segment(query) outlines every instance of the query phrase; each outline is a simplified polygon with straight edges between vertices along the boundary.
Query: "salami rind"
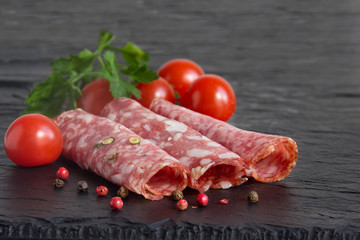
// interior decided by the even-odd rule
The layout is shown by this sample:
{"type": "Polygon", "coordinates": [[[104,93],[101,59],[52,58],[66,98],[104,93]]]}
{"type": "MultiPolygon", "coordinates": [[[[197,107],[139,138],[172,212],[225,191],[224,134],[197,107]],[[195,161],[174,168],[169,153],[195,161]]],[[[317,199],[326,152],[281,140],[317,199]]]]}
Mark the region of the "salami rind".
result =
{"type": "Polygon", "coordinates": [[[65,112],[57,116],[54,120],[61,130],[63,137],[64,143],[62,155],[72,160],[84,169],[88,169],[110,181],[118,185],[121,185],[134,192],[142,195],[146,198],[152,200],[158,200],[166,196],[170,196],[175,189],[183,190],[187,185],[187,174],[188,170],[176,159],[172,157],[151,142],[139,136],[120,124],[112,121],[106,118],[100,117],[87,113],[80,109],[65,112]],[[130,138],[140,140],[138,144],[131,143],[130,138]]]}
{"type": "Polygon", "coordinates": [[[209,139],[198,132],[190,128],[184,124],[174,120],[166,118],[155,113],[144,107],[134,100],[127,98],[118,98],[107,104],[102,111],[101,115],[120,123],[127,127],[144,138],[148,139],[171,155],[176,158],[190,170],[189,179],[189,186],[203,192],[211,188],[227,188],[238,185],[246,181],[244,164],[239,156],[217,143],[209,139]]]}
{"type": "Polygon", "coordinates": [[[150,106],[151,110],[161,115],[184,123],[190,127],[198,131],[204,135],[240,155],[247,166],[246,172],[248,177],[253,177],[257,180],[263,182],[272,182],[281,180],[290,174],[296,164],[298,153],[298,149],[295,141],[288,137],[265,134],[248,131],[237,128],[227,123],[171,103],[161,99],[155,99],[150,106]]]}

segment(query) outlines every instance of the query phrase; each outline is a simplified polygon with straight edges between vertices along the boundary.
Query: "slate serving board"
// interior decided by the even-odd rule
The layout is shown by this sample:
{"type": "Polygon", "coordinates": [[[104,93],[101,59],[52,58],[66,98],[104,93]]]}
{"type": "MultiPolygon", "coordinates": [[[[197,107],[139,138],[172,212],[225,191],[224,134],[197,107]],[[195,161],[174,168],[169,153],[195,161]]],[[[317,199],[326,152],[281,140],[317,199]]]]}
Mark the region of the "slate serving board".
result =
{"type": "MultiPolygon", "coordinates": [[[[70,53],[75,54],[84,48],[94,49],[99,30],[108,29],[124,42],[133,41],[148,51],[152,58],[151,67],[156,69],[167,60],[174,58],[189,58],[199,63],[206,72],[221,75],[231,83],[237,94],[237,109],[229,123],[243,129],[292,137],[298,144],[299,152],[298,164],[288,178],[280,182],[265,184],[251,180],[243,185],[227,190],[208,190],[210,204],[204,208],[190,208],[182,212],[176,210],[175,202],[169,198],[153,202],[135,194],[130,194],[122,210],[117,212],[111,211],[108,204],[118,187],[90,172],[81,169],[69,160],[60,158],[54,164],[33,168],[20,168],[7,159],[2,143],[0,145],[0,238],[95,239],[360,239],[359,145],[360,141],[360,1],[234,1],[114,1],[8,1],[1,1],[0,18],[0,140],[2,142],[7,128],[24,108],[24,100],[34,83],[41,81],[50,73],[49,64],[53,59],[70,53]],[[71,174],[63,189],[55,189],[51,186],[59,166],[67,167],[71,174]],[[76,191],[76,183],[80,180],[87,180],[90,188],[88,193],[81,194],[76,191]],[[260,200],[257,204],[247,204],[246,195],[251,189],[258,192],[260,200]],[[109,194],[103,198],[96,197],[95,188],[99,185],[109,186],[109,194]],[[217,202],[224,197],[230,200],[229,205],[221,205],[217,202]]],[[[185,195],[191,206],[195,204],[196,191],[187,188],[185,195]]]]}

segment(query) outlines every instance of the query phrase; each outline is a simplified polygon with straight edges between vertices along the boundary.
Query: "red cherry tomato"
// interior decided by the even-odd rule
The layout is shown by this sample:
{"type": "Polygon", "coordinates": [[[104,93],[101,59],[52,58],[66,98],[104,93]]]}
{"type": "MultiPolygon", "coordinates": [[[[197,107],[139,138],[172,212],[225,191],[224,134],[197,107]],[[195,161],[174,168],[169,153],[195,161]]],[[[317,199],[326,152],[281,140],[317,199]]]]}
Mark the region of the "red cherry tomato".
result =
{"type": "Polygon", "coordinates": [[[204,74],[204,72],[200,66],[194,62],[190,60],[184,59],[174,59],[169,61],[162,65],[158,71],[158,75],[168,81],[174,88],[174,90],[178,92],[180,96],[180,104],[181,102],[186,90],[191,84],[193,82],[200,76],[204,74]]]}
{"type": "Polygon", "coordinates": [[[236,99],[234,91],[230,84],[224,79],[216,75],[207,74],[200,77],[189,87],[184,96],[184,100],[181,104],[185,107],[220,120],[227,121],[231,117],[235,110],[236,103],[236,99]]]}
{"type": "Polygon", "coordinates": [[[137,87],[141,92],[141,99],[136,99],[134,96],[133,98],[143,105],[143,106],[148,108],[150,105],[153,99],[157,98],[161,98],[173,103],[175,103],[175,94],[173,89],[169,83],[165,80],[162,78],[158,78],[158,79],[152,82],[146,84],[142,83],[138,83],[137,87]]]}
{"type": "Polygon", "coordinates": [[[94,80],[87,84],[82,90],[82,97],[80,97],[77,101],[77,106],[88,112],[99,116],[104,106],[108,103],[113,100],[113,97],[109,89],[110,84],[108,80],[103,78],[99,78],[99,79],[94,80]]]}
{"type": "Polygon", "coordinates": [[[24,115],[16,119],[9,127],[6,133],[4,143],[6,153],[9,159],[20,166],[29,167],[44,165],[54,162],[61,154],[63,145],[63,140],[61,132],[58,126],[49,118],[40,114],[27,114],[29,115],[24,115]]]}

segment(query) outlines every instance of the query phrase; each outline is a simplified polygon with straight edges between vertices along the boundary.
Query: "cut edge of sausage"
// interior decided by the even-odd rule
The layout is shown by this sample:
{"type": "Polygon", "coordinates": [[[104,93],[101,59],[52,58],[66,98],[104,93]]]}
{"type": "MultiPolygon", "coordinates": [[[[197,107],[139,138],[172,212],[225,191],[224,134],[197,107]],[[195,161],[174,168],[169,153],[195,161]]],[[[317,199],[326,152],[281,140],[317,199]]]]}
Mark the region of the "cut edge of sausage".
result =
{"type": "Polygon", "coordinates": [[[219,162],[210,166],[209,165],[207,170],[203,169],[204,173],[196,180],[197,188],[201,193],[206,191],[210,188],[225,189],[239,185],[247,181],[249,179],[245,177],[245,169],[242,163],[239,162],[235,164],[233,159],[223,161],[219,162]]]}
{"type": "Polygon", "coordinates": [[[250,165],[251,174],[257,181],[264,182],[272,182],[279,181],[287,177],[295,166],[297,161],[298,153],[298,149],[295,141],[290,138],[283,137],[279,139],[279,140],[272,144],[261,152],[258,155],[252,167],[250,165]]]}
{"type": "Polygon", "coordinates": [[[149,178],[146,182],[145,187],[143,194],[145,198],[152,200],[159,200],[166,196],[170,196],[174,190],[182,190],[186,187],[188,183],[187,174],[187,170],[185,169],[179,168],[179,165],[175,165],[171,164],[161,168],[151,176],[149,178]]]}

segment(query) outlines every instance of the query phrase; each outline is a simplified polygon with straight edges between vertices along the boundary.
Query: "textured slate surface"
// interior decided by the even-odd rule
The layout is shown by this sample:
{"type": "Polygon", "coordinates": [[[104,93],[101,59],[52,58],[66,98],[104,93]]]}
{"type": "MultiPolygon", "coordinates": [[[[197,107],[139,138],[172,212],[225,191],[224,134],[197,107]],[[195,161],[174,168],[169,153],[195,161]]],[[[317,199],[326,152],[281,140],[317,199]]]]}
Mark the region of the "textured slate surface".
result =
{"type": "MultiPolygon", "coordinates": [[[[7,128],[24,108],[23,101],[34,83],[42,80],[50,73],[48,65],[54,58],[77,52],[86,47],[94,49],[99,30],[108,29],[124,42],[133,41],[148,51],[152,58],[151,67],[156,69],[167,60],[180,57],[192,59],[200,64],[206,72],[221,75],[231,82],[236,92],[238,104],[230,123],[243,129],[289,136],[298,142],[299,150],[298,164],[288,178],[278,183],[263,184],[253,181],[229,190],[209,191],[210,206],[180,212],[175,209],[175,203],[169,199],[152,202],[134,194],[130,195],[121,211],[115,213],[109,209],[108,202],[117,189],[114,185],[62,158],[50,165],[31,169],[17,167],[7,159],[3,145],[0,143],[0,238],[6,238],[109,239],[113,238],[168,239],[360,239],[360,233],[359,151],[360,141],[360,2],[356,1],[223,1],[107,1],[103,3],[96,1],[8,1],[1,1],[0,18],[0,141],[2,142],[7,128]],[[70,176],[63,190],[53,190],[52,183],[58,166],[66,166],[70,171],[70,176]],[[76,193],[75,183],[81,179],[89,181],[90,191],[86,194],[76,193]],[[95,187],[101,183],[110,187],[110,194],[103,199],[96,196],[95,187]],[[248,205],[245,194],[251,190],[259,192],[260,202],[255,205],[248,205]],[[224,206],[217,203],[222,198],[230,198],[230,204],[224,206]]],[[[195,204],[196,191],[186,190],[185,194],[191,206],[195,204]]]]}

